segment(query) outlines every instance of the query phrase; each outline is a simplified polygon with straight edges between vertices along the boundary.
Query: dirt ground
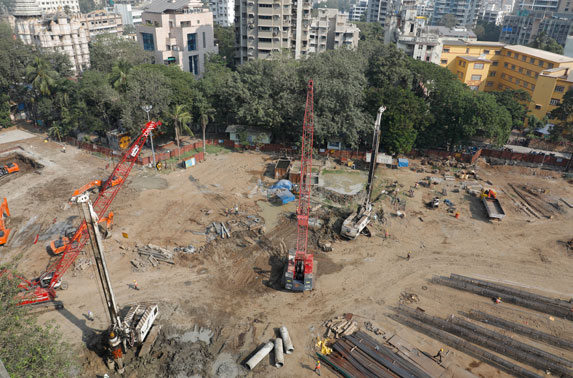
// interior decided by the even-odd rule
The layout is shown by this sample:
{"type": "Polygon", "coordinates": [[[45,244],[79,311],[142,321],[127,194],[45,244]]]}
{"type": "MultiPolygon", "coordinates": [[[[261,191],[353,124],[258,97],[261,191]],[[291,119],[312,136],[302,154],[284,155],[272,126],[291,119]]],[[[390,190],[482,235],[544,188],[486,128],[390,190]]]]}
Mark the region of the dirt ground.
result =
{"type": "MultiPolygon", "coordinates": [[[[564,299],[572,298],[570,267],[572,257],[562,243],[573,238],[573,209],[563,207],[549,219],[530,216],[517,206],[515,193],[511,194],[509,184],[543,187],[550,196],[573,198],[573,187],[554,172],[479,163],[480,184],[496,188],[507,215],[502,222],[490,223],[478,198],[452,190],[460,187],[461,181],[448,181],[431,188],[419,187],[412,198],[406,198],[406,218],[395,217],[389,198],[383,196],[376,206],[384,209],[387,222],[374,224],[374,237],[361,236],[355,241],[335,240],[333,252],[321,252],[313,242],[311,248],[318,263],[317,288],[309,293],[282,292],[278,283],[281,268],[280,241],[293,248],[296,238],[296,221],[289,216],[294,208],[264,210],[270,224],[278,224],[263,235],[240,228],[241,221],[262,216],[257,201],[266,201],[266,195],[259,184],[273,182],[264,174],[273,157],[253,152],[208,154],[207,161],[189,169],[158,173],[137,165],[110,208],[115,212],[113,237],[103,242],[116,297],[123,308],[137,302],[158,302],[164,331],[148,358],[129,364],[126,376],[301,377],[313,375],[315,339],[324,334],[323,321],[350,312],[360,324],[370,320],[388,334],[396,333],[420,349],[432,354],[442,346],[449,353],[445,363],[482,377],[507,376],[496,369],[392,320],[389,316],[400,302],[401,292],[415,293],[420,301],[412,305],[440,317],[472,309],[514,315],[514,320],[566,338],[573,337],[572,323],[506,304],[502,309],[486,298],[429,283],[433,276],[455,273],[518,286],[527,290],[564,299]],[[267,357],[250,373],[242,366],[246,358],[259,346],[274,337],[279,326],[287,325],[296,350],[285,358],[285,366],[277,370],[267,357]],[[130,262],[138,257],[134,246],[151,243],[168,249],[191,244],[200,251],[194,254],[176,253],[174,265],[147,266],[144,271],[136,270],[130,262]],[[458,220],[443,207],[432,211],[424,205],[445,187],[460,216],[458,220]],[[210,236],[201,234],[214,220],[231,222],[232,238],[207,241],[210,236]],[[224,208],[239,207],[239,215],[224,216],[224,208]],[[196,334],[208,334],[208,343],[196,339],[196,334]],[[130,288],[135,279],[141,290],[130,288]],[[381,237],[387,229],[390,238],[381,237]]],[[[78,210],[67,203],[73,191],[89,181],[108,177],[116,162],[89,154],[69,146],[64,154],[57,143],[45,143],[42,135],[24,140],[0,144],[0,151],[20,145],[18,153],[44,166],[0,183],[0,197],[7,197],[12,216],[8,224],[14,231],[8,244],[0,249],[0,263],[5,263],[22,254],[16,268],[29,279],[41,274],[52,257],[46,250],[47,243],[80,221],[78,210]]],[[[110,373],[92,349],[95,335],[109,325],[93,266],[84,270],[69,269],[64,278],[69,288],[58,292],[65,309],[38,313],[39,320],[58,323],[67,341],[77,349],[84,377],[110,373]],[[95,321],[87,321],[87,311],[95,313],[95,321]]],[[[397,180],[405,190],[429,173],[378,168],[377,178],[390,182],[397,180]]],[[[552,351],[572,360],[573,353],[552,351]]],[[[323,368],[323,377],[336,376],[323,368]]]]}

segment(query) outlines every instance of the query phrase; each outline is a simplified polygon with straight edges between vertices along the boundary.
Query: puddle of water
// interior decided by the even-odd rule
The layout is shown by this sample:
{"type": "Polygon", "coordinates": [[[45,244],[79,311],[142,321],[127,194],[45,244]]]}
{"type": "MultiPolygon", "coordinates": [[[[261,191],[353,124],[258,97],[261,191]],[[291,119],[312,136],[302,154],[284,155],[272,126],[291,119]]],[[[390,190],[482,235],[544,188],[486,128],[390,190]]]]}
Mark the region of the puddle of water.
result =
{"type": "Polygon", "coordinates": [[[330,190],[347,195],[356,195],[365,185],[367,180],[367,176],[366,172],[354,171],[351,173],[323,173],[321,177],[322,179],[322,186],[330,190]]]}
{"type": "Polygon", "coordinates": [[[257,201],[257,205],[261,208],[261,212],[259,214],[265,221],[265,226],[267,231],[271,231],[275,227],[278,225],[278,222],[282,213],[289,212],[295,212],[297,207],[297,200],[293,201],[284,205],[276,205],[271,203],[267,200],[263,200],[261,201],[257,201]]]}

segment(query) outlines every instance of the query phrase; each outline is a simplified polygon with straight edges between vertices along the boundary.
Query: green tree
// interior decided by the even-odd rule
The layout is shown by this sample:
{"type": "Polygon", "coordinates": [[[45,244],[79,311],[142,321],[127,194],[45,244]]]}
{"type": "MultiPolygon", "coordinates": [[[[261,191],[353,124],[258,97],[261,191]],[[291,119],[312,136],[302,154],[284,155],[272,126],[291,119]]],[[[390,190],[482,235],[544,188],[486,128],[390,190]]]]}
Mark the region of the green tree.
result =
{"type": "Polygon", "coordinates": [[[219,54],[224,60],[226,65],[231,68],[235,68],[235,31],[234,26],[226,27],[216,24],[214,26],[214,35],[216,43],[218,44],[219,54]]]}
{"type": "Polygon", "coordinates": [[[62,138],[64,130],[62,126],[61,125],[57,123],[53,123],[53,124],[48,130],[48,135],[54,138],[57,138],[60,143],[61,143],[62,138]]]}
{"type": "Polygon", "coordinates": [[[95,70],[87,70],[83,75],[79,84],[79,94],[83,104],[79,104],[80,109],[85,106],[89,111],[85,114],[86,120],[82,128],[86,131],[97,131],[102,133],[109,130],[114,129],[118,121],[121,109],[120,96],[118,92],[110,85],[105,74],[95,70]]]}
{"type": "Polygon", "coordinates": [[[92,11],[97,10],[98,6],[95,0],[79,0],[80,12],[83,13],[88,13],[92,11]]]}
{"type": "Polygon", "coordinates": [[[539,32],[527,46],[539,49],[558,54],[563,54],[563,47],[554,39],[549,36],[544,32],[539,32]]]}
{"type": "Polygon", "coordinates": [[[495,96],[497,103],[505,107],[509,112],[512,118],[512,128],[521,130],[523,128],[525,119],[528,111],[527,106],[531,100],[530,94],[523,90],[514,90],[508,89],[502,92],[491,92],[492,95],[495,96]]]}
{"type": "Polygon", "coordinates": [[[113,68],[118,62],[123,61],[133,66],[151,62],[151,55],[146,51],[136,42],[129,39],[123,38],[114,34],[101,34],[94,37],[90,43],[90,54],[91,68],[108,73],[112,72],[113,68]]]}
{"type": "Polygon", "coordinates": [[[8,274],[0,275],[0,300],[2,304],[0,308],[0,358],[11,377],[66,377],[74,375],[72,371],[76,363],[72,354],[70,346],[63,342],[62,335],[52,324],[42,325],[38,324],[35,316],[31,315],[28,308],[17,305],[16,297],[20,290],[18,289],[19,280],[11,279],[8,274]]]}
{"type": "Polygon", "coordinates": [[[495,23],[489,23],[482,21],[478,21],[474,31],[479,41],[499,41],[499,36],[501,31],[501,27],[496,25],[495,23]]]}
{"type": "Polygon", "coordinates": [[[36,57],[31,64],[26,67],[26,77],[28,81],[39,94],[46,96],[51,96],[51,92],[56,80],[59,76],[57,72],[50,66],[48,62],[41,57],[36,57]]]}
{"type": "Polygon", "coordinates": [[[444,14],[439,21],[439,25],[444,26],[450,28],[452,28],[456,26],[458,22],[456,16],[453,14],[444,14]]]}
{"type": "Polygon", "coordinates": [[[561,137],[573,142],[573,89],[569,89],[565,94],[560,104],[550,113],[549,117],[557,121],[551,132],[551,138],[555,141],[560,141],[561,137]]]}
{"type": "Polygon", "coordinates": [[[127,89],[127,79],[130,71],[132,67],[132,64],[125,60],[120,60],[115,63],[112,69],[112,71],[110,79],[112,87],[119,91],[119,92],[124,93],[127,89]]]}
{"type": "Polygon", "coordinates": [[[187,132],[189,135],[193,135],[187,124],[190,123],[192,118],[190,113],[186,109],[184,105],[175,105],[172,109],[169,117],[173,120],[174,124],[175,136],[177,144],[178,150],[179,159],[180,157],[180,129],[187,132]]]}
{"type": "Polygon", "coordinates": [[[359,41],[375,41],[384,42],[384,31],[380,23],[376,22],[357,22],[356,24],[360,30],[359,41]]]}
{"type": "Polygon", "coordinates": [[[201,125],[203,142],[203,146],[204,158],[206,158],[206,132],[207,126],[210,121],[214,120],[215,109],[212,108],[209,103],[205,102],[201,102],[197,105],[199,114],[199,120],[201,125]]]}

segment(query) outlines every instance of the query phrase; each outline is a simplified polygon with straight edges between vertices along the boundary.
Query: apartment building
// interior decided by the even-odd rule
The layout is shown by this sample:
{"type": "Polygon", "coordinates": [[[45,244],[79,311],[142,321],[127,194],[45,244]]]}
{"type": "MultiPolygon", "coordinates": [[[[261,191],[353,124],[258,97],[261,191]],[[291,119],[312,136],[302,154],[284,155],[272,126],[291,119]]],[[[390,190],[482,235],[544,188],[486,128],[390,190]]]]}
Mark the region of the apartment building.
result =
{"type": "Polygon", "coordinates": [[[516,12],[517,13],[505,15],[503,22],[499,40],[507,44],[516,44],[525,45],[530,43],[538,33],[543,32],[555,40],[562,45],[564,45],[568,36],[573,34],[573,13],[559,13],[547,11],[538,11],[520,10],[516,12]]]}
{"type": "Polygon", "coordinates": [[[309,53],[318,53],[333,49],[344,48],[354,49],[358,47],[359,31],[357,26],[349,23],[346,15],[342,14],[336,9],[332,9],[320,8],[316,17],[312,21],[309,37],[309,53]]]}
{"type": "Polygon", "coordinates": [[[348,20],[351,21],[357,22],[361,21],[363,14],[366,18],[366,14],[368,6],[368,1],[364,0],[359,0],[356,4],[352,4],[349,10],[348,20]]]}
{"type": "Polygon", "coordinates": [[[203,7],[201,2],[191,2],[187,0],[156,0],[147,7],[142,15],[142,23],[136,27],[138,43],[147,51],[151,52],[156,64],[177,64],[182,70],[193,73],[197,77],[202,76],[205,70],[205,65],[208,53],[218,53],[218,47],[214,44],[213,23],[213,13],[208,9],[203,7]]]}
{"type": "Polygon", "coordinates": [[[82,14],[78,19],[83,26],[88,29],[89,37],[90,38],[100,34],[114,34],[121,35],[123,32],[123,23],[121,15],[103,10],[98,10],[86,14],[82,14]]]}
{"type": "Polygon", "coordinates": [[[481,14],[479,18],[483,21],[489,23],[493,23],[498,26],[502,25],[503,23],[504,18],[507,13],[505,11],[497,9],[485,9],[481,14]]]}
{"type": "Polygon", "coordinates": [[[434,5],[434,11],[431,22],[432,25],[438,25],[444,15],[449,14],[456,16],[457,25],[462,26],[466,26],[473,29],[476,25],[482,6],[483,0],[435,0],[434,5]]]}
{"type": "Polygon", "coordinates": [[[65,11],[68,15],[72,14],[76,14],[80,13],[79,0],[38,0],[38,4],[42,10],[44,14],[53,14],[59,11],[65,11]]]}
{"type": "Polygon", "coordinates": [[[480,42],[444,41],[440,65],[446,67],[471,88],[475,90],[492,91],[502,91],[508,89],[521,89],[525,91],[531,96],[532,100],[528,105],[529,112],[541,120],[559,104],[564,94],[573,84],[573,58],[519,45],[507,45],[497,42],[480,42]]]}
{"type": "Polygon", "coordinates": [[[235,0],[210,0],[209,3],[210,9],[213,14],[214,22],[219,25],[226,27],[232,26],[234,22],[235,18],[235,0]]]}
{"type": "Polygon", "coordinates": [[[309,52],[310,46],[309,42],[311,25],[311,0],[235,0],[236,57],[238,64],[257,59],[271,59],[273,55],[285,53],[297,59],[305,57],[309,52]]]}

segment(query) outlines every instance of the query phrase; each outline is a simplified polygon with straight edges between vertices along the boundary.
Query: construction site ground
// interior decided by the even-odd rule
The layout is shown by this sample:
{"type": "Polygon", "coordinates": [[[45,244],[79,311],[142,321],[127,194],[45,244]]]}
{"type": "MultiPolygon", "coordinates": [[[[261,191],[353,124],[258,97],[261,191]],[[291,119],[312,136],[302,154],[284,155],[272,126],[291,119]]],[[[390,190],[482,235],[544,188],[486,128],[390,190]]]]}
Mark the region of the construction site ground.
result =
{"type": "MultiPolygon", "coordinates": [[[[126,376],[301,377],[313,375],[316,339],[324,335],[324,321],[351,312],[360,325],[369,320],[389,334],[397,333],[416,347],[433,355],[441,346],[446,349],[447,376],[461,376],[462,370],[483,377],[503,377],[508,375],[389,318],[407,294],[414,294],[418,302],[406,304],[442,317],[475,309],[497,314],[501,312],[512,321],[569,339],[573,338],[572,322],[507,304],[494,304],[491,299],[429,283],[433,276],[453,273],[509,284],[537,293],[567,299],[572,298],[570,266],[573,258],[564,243],[573,237],[573,210],[565,206],[548,217],[535,218],[519,208],[508,184],[543,188],[551,196],[573,199],[573,187],[556,172],[509,166],[490,166],[481,160],[478,165],[482,186],[495,188],[507,214],[501,222],[490,222],[479,199],[462,191],[451,193],[460,180],[415,189],[413,198],[406,197],[405,218],[396,217],[389,198],[383,196],[374,206],[384,210],[386,222],[372,224],[373,236],[350,241],[334,239],[332,252],[321,252],[316,243],[322,231],[313,231],[310,247],[318,264],[317,285],[313,292],[293,293],[279,289],[282,269],[281,240],[291,249],[296,241],[296,221],[291,215],[296,206],[269,206],[263,186],[274,181],[267,175],[275,157],[258,152],[223,152],[208,155],[206,161],[186,170],[158,172],[137,165],[111,207],[115,214],[113,234],[104,244],[114,290],[122,309],[137,302],[159,303],[162,333],[149,356],[128,366],[126,376]],[[285,358],[285,366],[278,370],[267,357],[251,373],[242,365],[254,350],[272,338],[280,325],[287,325],[296,350],[285,358]],[[131,261],[139,259],[135,245],[153,244],[168,249],[193,245],[197,253],[175,253],[175,263],[135,268],[131,261]],[[262,217],[267,225],[264,234],[231,226],[231,238],[207,241],[210,236],[201,234],[213,222],[239,223],[249,216],[262,217]],[[445,186],[460,215],[458,219],[443,206],[432,210],[425,205],[445,186]],[[237,206],[240,214],[225,216],[225,209],[237,206]],[[135,279],[140,290],[131,288],[135,279]]],[[[94,179],[106,179],[117,162],[69,146],[64,154],[58,143],[44,141],[44,134],[0,144],[0,152],[17,146],[17,150],[0,154],[3,163],[13,153],[40,164],[0,184],[0,197],[7,197],[12,215],[8,225],[14,231],[7,246],[0,247],[0,263],[8,263],[19,256],[16,269],[29,279],[41,274],[52,257],[45,246],[80,220],[78,208],[67,204],[73,190],[94,179]]],[[[71,268],[63,278],[69,288],[57,292],[65,307],[61,310],[37,311],[40,322],[54,321],[78,354],[82,377],[113,375],[93,350],[95,336],[109,324],[93,265],[83,270],[71,268]],[[95,313],[95,321],[87,320],[88,311],[95,313]]],[[[432,174],[405,169],[380,168],[375,176],[378,182],[399,182],[405,192],[420,179],[432,174]]],[[[335,374],[323,367],[322,376],[334,378],[335,374]]],[[[553,352],[572,360],[573,353],[553,352]]],[[[332,201],[324,200],[321,212],[332,201]]],[[[419,161],[410,161],[410,165],[421,166],[419,161]]]]}

